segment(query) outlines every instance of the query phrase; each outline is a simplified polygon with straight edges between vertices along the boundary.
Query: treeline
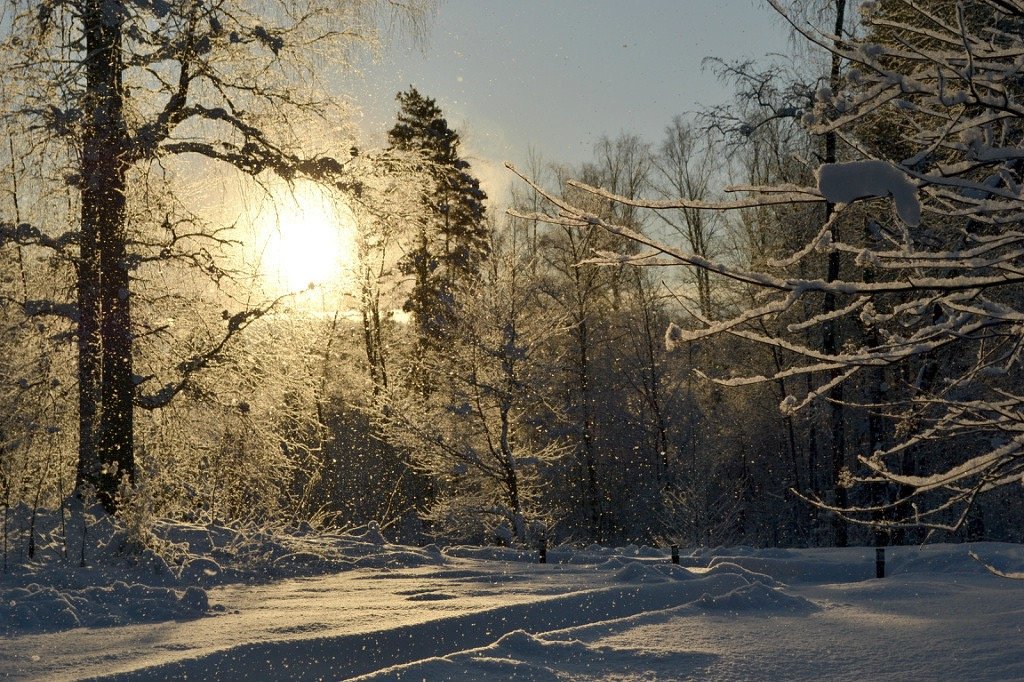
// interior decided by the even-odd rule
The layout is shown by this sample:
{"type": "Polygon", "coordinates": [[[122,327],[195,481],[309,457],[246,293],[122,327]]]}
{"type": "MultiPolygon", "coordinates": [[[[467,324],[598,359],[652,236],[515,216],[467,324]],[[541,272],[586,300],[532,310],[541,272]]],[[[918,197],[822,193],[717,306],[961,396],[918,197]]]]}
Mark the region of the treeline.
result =
{"type": "Polygon", "coordinates": [[[1012,46],[1023,11],[1000,3],[940,3],[928,10],[896,0],[866,5],[852,30],[839,1],[822,76],[801,80],[752,64],[719,65],[738,90],[737,102],[690,121],[676,119],[659,145],[626,135],[597,144],[593,162],[571,169],[536,164],[525,172],[508,221],[493,225],[488,269],[453,297],[451,327],[420,332],[415,346],[414,392],[397,383],[382,408],[381,434],[424,479],[414,501],[430,531],[467,539],[527,542],[538,535],[579,541],[790,544],[902,543],[931,539],[1021,539],[1019,401],[1012,386],[1019,376],[1017,236],[1010,226],[1019,214],[1016,148],[1020,142],[1012,46]],[[750,196],[737,202],[722,199],[723,180],[750,196]]]}
{"type": "MultiPolygon", "coordinates": [[[[0,421],[0,492],[3,508],[99,504],[141,528],[163,518],[218,524],[308,524],[360,529],[373,524],[394,540],[524,544],[556,542],[800,545],[915,542],[925,538],[1022,540],[1021,459],[1019,216],[1021,117],[1016,69],[1023,10],[1003,2],[865,3],[862,20],[827,2],[819,55],[804,55],[796,71],[753,63],[717,64],[736,96],[733,104],[670,122],[661,141],[626,134],[598,141],[590,161],[574,168],[533,156],[506,201],[486,196],[437,102],[413,89],[398,94],[398,117],[384,150],[363,151],[344,138],[313,158],[290,146],[312,119],[286,115],[319,111],[316,96],[273,91],[265,109],[183,103],[219,93],[166,78],[154,112],[122,109],[129,99],[89,85],[54,111],[37,107],[38,87],[7,98],[3,180],[0,421]],[[188,175],[223,163],[262,182],[317,180],[357,218],[357,255],[348,290],[328,307],[311,305],[317,291],[269,297],[236,232],[189,200],[188,175]],[[117,178],[126,205],[109,217],[116,253],[89,262],[84,206],[103,199],[83,192],[74,169],[78,152],[96,143],[86,117],[101,92],[122,118],[126,156],[117,178]],[[194,114],[207,142],[184,143],[169,130],[194,114]],[[125,390],[135,406],[124,414],[125,390]]],[[[244,63],[250,51],[273,65],[283,56],[289,34],[222,15],[163,27],[185,37],[179,64],[204,64],[214,47],[244,63]],[[219,26],[229,19],[237,24],[234,41],[219,26]]],[[[65,40],[30,13],[17,16],[46,40],[65,40]]],[[[156,35],[142,7],[120,19],[156,35]]],[[[7,528],[3,537],[31,538],[31,529],[7,528]]],[[[212,70],[225,93],[236,82],[212,70]]],[[[265,94],[243,88],[247,102],[265,94]]]]}

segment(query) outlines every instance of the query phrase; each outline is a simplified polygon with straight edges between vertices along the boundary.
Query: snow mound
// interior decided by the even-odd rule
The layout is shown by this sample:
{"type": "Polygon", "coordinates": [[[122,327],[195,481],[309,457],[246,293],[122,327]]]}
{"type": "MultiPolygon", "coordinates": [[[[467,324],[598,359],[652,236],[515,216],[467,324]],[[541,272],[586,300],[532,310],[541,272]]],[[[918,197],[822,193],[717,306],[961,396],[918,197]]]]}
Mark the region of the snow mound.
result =
{"type": "Polygon", "coordinates": [[[209,603],[206,591],[196,587],[190,587],[182,591],[116,581],[108,586],[65,589],[34,584],[23,587],[0,590],[0,632],[9,633],[28,630],[37,632],[63,630],[78,627],[98,627],[201,617],[209,611],[209,603]]]}
{"type": "Polygon", "coordinates": [[[559,660],[578,659],[593,652],[591,648],[579,640],[561,641],[550,641],[539,638],[521,629],[509,633],[503,636],[492,645],[481,650],[490,653],[502,653],[514,658],[527,657],[545,658],[554,651],[559,652],[559,660]]]}
{"type": "Polygon", "coordinates": [[[632,560],[620,557],[615,557],[598,565],[597,569],[613,571],[614,578],[617,582],[632,584],[658,583],[689,580],[694,578],[694,574],[682,566],[672,564],[667,561],[659,562],[632,560]]]}
{"type": "Polygon", "coordinates": [[[645,546],[638,546],[634,544],[630,544],[618,549],[623,556],[627,556],[649,558],[660,558],[664,556],[664,551],[655,547],[645,546]]]}
{"type": "Polygon", "coordinates": [[[820,607],[805,598],[784,593],[780,589],[769,587],[759,582],[755,582],[732,590],[723,594],[704,594],[691,605],[706,611],[749,614],[750,612],[765,613],[787,612],[794,615],[812,613],[820,610],[820,607]]]}
{"type": "Polygon", "coordinates": [[[621,568],[615,573],[615,578],[618,582],[622,582],[632,584],[642,584],[668,582],[670,578],[659,571],[653,566],[648,565],[635,561],[631,561],[621,568]]]}
{"type": "Polygon", "coordinates": [[[461,546],[451,546],[444,549],[444,554],[457,558],[478,559],[494,561],[525,562],[538,561],[538,552],[516,548],[502,547],[476,547],[459,545],[461,546]]]}
{"type": "Polygon", "coordinates": [[[874,550],[870,548],[858,548],[833,553],[817,552],[817,561],[811,561],[795,556],[791,558],[776,558],[768,555],[732,556],[720,556],[714,558],[708,563],[713,569],[723,565],[742,569],[758,576],[760,581],[766,584],[829,584],[861,581],[870,579],[875,577],[874,550]]]}
{"type": "Polygon", "coordinates": [[[915,547],[897,547],[887,548],[887,559],[888,573],[893,576],[920,574],[968,574],[977,575],[990,573],[992,569],[1007,575],[1013,575],[1024,572],[1024,553],[1019,545],[983,542],[960,545],[946,545],[915,547]]]}
{"type": "MultiPolygon", "coordinates": [[[[384,670],[354,679],[361,680],[482,680],[545,681],[567,679],[581,680],[594,679],[656,679],[671,671],[686,670],[684,656],[589,644],[579,640],[549,639],[518,629],[504,635],[491,645],[384,670]]],[[[706,656],[698,654],[692,656],[691,665],[705,662],[706,656]]]]}
{"type": "Polygon", "coordinates": [[[750,582],[758,582],[775,587],[781,584],[772,577],[765,573],[751,569],[744,564],[751,563],[749,559],[741,558],[734,558],[727,560],[717,558],[712,560],[706,575],[716,575],[723,574],[740,576],[750,582]]]}
{"type": "Polygon", "coordinates": [[[982,574],[987,571],[982,565],[970,557],[965,547],[962,552],[934,554],[902,553],[898,551],[889,550],[887,560],[887,573],[892,576],[918,574],[982,574]]]}
{"type": "Polygon", "coordinates": [[[357,568],[412,568],[422,566],[436,565],[440,563],[440,558],[421,551],[417,551],[416,548],[404,548],[392,547],[378,554],[368,554],[352,561],[351,566],[357,568]]]}
{"type": "Polygon", "coordinates": [[[483,658],[498,657],[541,664],[550,671],[549,667],[553,662],[557,668],[564,669],[579,666],[586,668],[598,662],[607,668],[609,663],[618,663],[624,671],[635,664],[666,657],[652,652],[640,652],[608,646],[596,646],[576,639],[566,640],[542,638],[520,629],[506,634],[491,646],[472,652],[473,657],[483,658]]]}

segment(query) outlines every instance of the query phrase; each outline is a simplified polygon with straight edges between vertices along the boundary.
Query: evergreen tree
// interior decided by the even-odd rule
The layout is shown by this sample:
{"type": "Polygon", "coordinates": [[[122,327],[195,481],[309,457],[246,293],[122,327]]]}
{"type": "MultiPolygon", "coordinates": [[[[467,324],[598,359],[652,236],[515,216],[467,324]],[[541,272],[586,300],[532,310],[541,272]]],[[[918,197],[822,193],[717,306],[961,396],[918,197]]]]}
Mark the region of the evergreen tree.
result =
{"type": "Polygon", "coordinates": [[[456,286],[470,282],[489,253],[487,231],[484,220],[486,194],[481,190],[479,181],[470,173],[470,164],[459,155],[460,137],[451,129],[435,101],[412,88],[396,95],[400,106],[397,123],[388,133],[392,149],[419,154],[422,158],[426,174],[432,178],[422,198],[424,209],[414,228],[416,232],[412,247],[400,264],[403,273],[414,276],[414,288],[403,308],[414,315],[421,341],[442,339],[457,315],[456,286]]]}

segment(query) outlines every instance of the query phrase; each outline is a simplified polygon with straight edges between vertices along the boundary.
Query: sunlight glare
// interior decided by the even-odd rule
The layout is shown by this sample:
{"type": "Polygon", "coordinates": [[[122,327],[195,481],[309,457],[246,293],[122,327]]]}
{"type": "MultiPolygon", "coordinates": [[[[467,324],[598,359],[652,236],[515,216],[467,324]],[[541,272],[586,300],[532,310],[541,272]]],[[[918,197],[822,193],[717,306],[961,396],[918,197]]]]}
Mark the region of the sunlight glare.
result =
{"type": "Polygon", "coordinates": [[[313,287],[343,290],[350,281],[355,255],[355,230],[354,217],[348,208],[333,201],[329,194],[311,182],[297,183],[292,187],[272,192],[271,200],[260,214],[260,242],[263,249],[261,261],[264,277],[269,287],[280,294],[301,292],[313,287]]]}

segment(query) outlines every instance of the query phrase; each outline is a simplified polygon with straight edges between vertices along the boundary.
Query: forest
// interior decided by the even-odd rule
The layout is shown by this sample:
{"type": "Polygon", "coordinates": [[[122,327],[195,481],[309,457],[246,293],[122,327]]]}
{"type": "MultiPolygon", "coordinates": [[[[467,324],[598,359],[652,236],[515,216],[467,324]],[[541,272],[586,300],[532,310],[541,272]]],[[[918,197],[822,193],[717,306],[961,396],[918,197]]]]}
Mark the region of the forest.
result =
{"type": "Polygon", "coordinates": [[[1024,319],[1024,153],[1024,3],[1013,0],[770,1],[795,36],[788,61],[710,61],[732,101],[666,120],[662,139],[609,133],[581,166],[531,153],[529,167],[509,167],[507,194],[488,197],[438,101],[412,86],[394,95],[396,116],[381,149],[361,146],[349,107],[327,82],[362,50],[383,49],[389,32],[417,33],[433,12],[428,2],[287,0],[7,0],[0,21],[0,490],[4,564],[35,552],[37,516],[59,517],[65,543],[86,550],[88,525],[110,515],[151,551],[171,551],[153,530],[171,522],[269,531],[379,532],[391,542],[407,544],[818,547],[986,540],[1024,542],[1024,397],[1020,392],[1024,319]],[[295,204],[329,206],[331,238],[288,256],[287,214],[295,204]],[[320,267],[315,250],[338,250],[320,267]]]}

